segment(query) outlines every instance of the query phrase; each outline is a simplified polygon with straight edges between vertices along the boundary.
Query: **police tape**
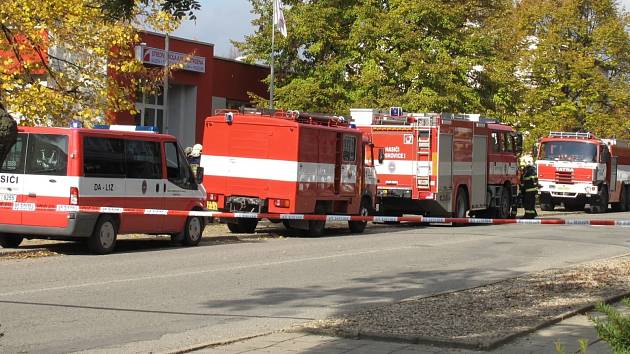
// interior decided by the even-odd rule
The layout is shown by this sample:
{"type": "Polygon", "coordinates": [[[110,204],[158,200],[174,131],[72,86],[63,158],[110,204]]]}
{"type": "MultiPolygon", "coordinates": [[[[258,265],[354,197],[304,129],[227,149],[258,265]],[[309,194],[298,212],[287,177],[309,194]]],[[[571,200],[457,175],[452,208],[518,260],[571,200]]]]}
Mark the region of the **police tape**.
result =
{"type": "Polygon", "coordinates": [[[268,213],[249,213],[209,211],[192,211],[157,209],[128,208],[103,206],[53,205],[42,205],[33,203],[15,202],[0,202],[0,209],[8,209],[21,212],[32,212],[39,211],[65,213],[96,213],[142,215],[183,216],[195,216],[225,219],[261,219],[284,220],[329,221],[361,221],[387,223],[403,222],[437,224],[490,224],[494,225],[511,224],[542,225],[579,225],[602,226],[630,226],[630,220],[596,219],[572,219],[550,218],[528,219],[506,219],[472,218],[435,217],[413,216],[362,216],[340,215],[294,214],[268,213]]]}

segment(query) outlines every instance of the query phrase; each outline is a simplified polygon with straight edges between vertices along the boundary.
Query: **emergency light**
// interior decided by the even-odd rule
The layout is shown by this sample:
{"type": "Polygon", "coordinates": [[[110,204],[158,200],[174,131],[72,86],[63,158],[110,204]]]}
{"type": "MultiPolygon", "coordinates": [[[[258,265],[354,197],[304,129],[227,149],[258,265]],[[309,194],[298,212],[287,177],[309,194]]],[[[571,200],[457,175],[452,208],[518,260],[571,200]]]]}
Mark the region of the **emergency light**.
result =
{"type": "Polygon", "coordinates": [[[403,112],[402,107],[391,107],[390,110],[390,116],[395,117],[402,116],[403,114],[403,112]]]}
{"type": "Polygon", "coordinates": [[[111,130],[120,131],[133,131],[138,132],[155,133],[159,133],[158,127],[152,126],[144,126],[124,125],[96,125],[92,128],[97,129],[111,130]]]}
{"type": "Polygon", "coordinates": [[[74,119],[72,121],[71,119],[70,126],[72,128],[83,128],[83,125],[81,121],[74,119]]]}

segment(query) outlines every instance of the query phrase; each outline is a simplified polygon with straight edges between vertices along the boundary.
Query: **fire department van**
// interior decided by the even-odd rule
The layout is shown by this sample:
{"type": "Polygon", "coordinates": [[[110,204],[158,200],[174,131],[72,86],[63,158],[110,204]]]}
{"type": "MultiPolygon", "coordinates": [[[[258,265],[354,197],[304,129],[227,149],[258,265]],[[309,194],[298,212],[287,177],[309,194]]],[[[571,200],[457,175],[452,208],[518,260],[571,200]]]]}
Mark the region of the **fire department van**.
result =
{"type": "Polygon", "coordinates": [[[194,177],[184,155],[174,136],[142,132],[99,129],[20,127],[17,141],[0,168],[0,197],[4,207],[0,209],[0,245],[4,247],[17,247],[24,238],[40,238],[66,240],[86,239],[90,251],[102,254],[110,252],[115,248],[117,235],[131,233],[170,234],[174,240],[190,246],[199,244],[204,226],[204,219],[196,216],[180,216],[166,215],[166,210],[203,210],[206,192],[194,177]],[[99,207],[100,213],[71,212],[56,212],[55,205],[71,205],[99,207]],[[148,209],[145,214],[122,214],[119,208],[133,208],[148,209]]]}
{"type": "MultiPolygon", "coordinates": [[[[204,182],[208,195],[208,208],[227,212],[366,215],[370,214],[374,208],[376,181],[373,158],[373,146],[359,130],[352,128],[341,118],[295,112],[250,112],[226,111],[207,118],[205,124],[201,165],[204,169],[204,182]]],[[[284,226],[305,231],[312,236],[323,234],[325,221],[283,220],[284,226]]],[[[252,233],[257,225],[258,219],[242,218],[227,220],[229,229],[233,232],[252,233]]],[[[362,232],[367,224],[363,221],[349,221],[349,227],[354,232],[362,232]]]]}
{"type": "Polygon", "coordinates": [[[357,127],[371,136],[371,140],[379,150],[379,163],[375,166],[379,177],[378,196],[379,213],[385,215],[419,214],[427,216],[452,216],[461,218],[471,216],[510,218],[515,216],[517,200],[518,174],[517,154],[521,149],[522,137],[510,127],[494,120],[471,114],[427,113],[404,113],[401,108],[392,108],[389,113],[374,109],[351,109],[352,118],[357,127]]]}
{"type": "Polygon", "coordinates": [[[541,139],[538,152],[537,169],[539,182],[542,187],[540,191],[541,210],[553,210],[556,205],[563,203],[565,208],[569,210],[583,210],[586,204],[590,204],[590,211],[594,213],[601,213],[606,212],[610,203],[616,211],[625,211],[630,209],[630,142],[614,139],[599,139],[591,133],[551,132],[549,136],[541,139]]]}

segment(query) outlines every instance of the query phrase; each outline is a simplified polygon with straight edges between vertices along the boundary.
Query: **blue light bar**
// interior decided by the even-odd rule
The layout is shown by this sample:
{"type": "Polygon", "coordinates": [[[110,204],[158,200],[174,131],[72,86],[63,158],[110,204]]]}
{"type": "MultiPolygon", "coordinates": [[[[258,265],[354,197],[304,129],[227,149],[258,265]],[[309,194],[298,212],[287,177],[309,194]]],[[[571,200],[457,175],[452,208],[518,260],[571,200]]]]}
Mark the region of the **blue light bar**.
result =
{"type": "Polygon", "coordinates": [[[111,130],[122,131],[131,131],[140,132],[155,133],[159,133],[159,129],[155,126],[144,126],[124,125],[96,125],[92,128],[97,129],[111,130]]]}

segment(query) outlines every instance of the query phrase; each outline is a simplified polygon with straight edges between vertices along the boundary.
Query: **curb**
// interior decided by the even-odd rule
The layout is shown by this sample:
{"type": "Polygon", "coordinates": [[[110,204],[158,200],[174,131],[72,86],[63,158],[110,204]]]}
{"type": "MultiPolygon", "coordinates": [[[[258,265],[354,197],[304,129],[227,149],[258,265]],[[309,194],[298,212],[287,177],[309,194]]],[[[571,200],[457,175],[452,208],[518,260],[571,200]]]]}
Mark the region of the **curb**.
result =
{"type": "Polygon", "coordinates": [[[172,351],[159,352],[158,354],[182,354],[191,352],[212,347],[214,347],[233,344],[238,342],[252,339],[269,335],[279,332],[275,331],[273,332],[267,332],[249,336],[241,337],[234,339],[222,341],[218,341],[201,344],[195,345],[180,349],[172,351]]]}
{"type": "Polygon", "coordinates": [[[394,335],[381,334],[360,329],[356,330],[336,330],[334,331],[322,329],[300,327],[285,331],[293,333],[304,333],[316,335],[321,335],[360,340],[370,340],[386,342],[417,344],[424,344],[443,347],[489,351],[495,349],[517,338],[534,332],[543,328],[548,327],[568,318],[590,311],[600,302],[609,303],[617,302],[625,297],[630,296],[630,291],[628,291],[603,299],[595,303],[588,304],[573,310],[562,313],[552,318],[532,327],[523,330],[500,338],[496,340],[483,343],[469,344],[464,342],[445,339],[441,339],[437,337],[416,336],[394,335]]]}
{"type": "Polygon", "coordinates": [[[37,248],[13,249],[11,249],[7,251],[3,251],[3,249],[0,249],[0,259],[6,257],[16,256],[16,255],[33,253],[40,252],[45,252],[50,250],[47,248],[39,247],[37,248]]]}

